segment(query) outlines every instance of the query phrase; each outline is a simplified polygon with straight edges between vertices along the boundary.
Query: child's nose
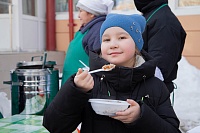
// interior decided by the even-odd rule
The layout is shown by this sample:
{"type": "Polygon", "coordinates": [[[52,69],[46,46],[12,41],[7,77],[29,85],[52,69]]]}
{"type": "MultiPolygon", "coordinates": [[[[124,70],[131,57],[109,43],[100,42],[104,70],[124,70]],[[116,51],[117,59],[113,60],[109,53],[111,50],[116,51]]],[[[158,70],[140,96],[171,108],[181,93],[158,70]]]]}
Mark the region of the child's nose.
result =
{"type": "Polygon", "coordinates": [[[119,46],[117,41],[115,40],[113,40],[109,43],[111,43],[110,46],[110,48],[118,48],[119,46]]]}

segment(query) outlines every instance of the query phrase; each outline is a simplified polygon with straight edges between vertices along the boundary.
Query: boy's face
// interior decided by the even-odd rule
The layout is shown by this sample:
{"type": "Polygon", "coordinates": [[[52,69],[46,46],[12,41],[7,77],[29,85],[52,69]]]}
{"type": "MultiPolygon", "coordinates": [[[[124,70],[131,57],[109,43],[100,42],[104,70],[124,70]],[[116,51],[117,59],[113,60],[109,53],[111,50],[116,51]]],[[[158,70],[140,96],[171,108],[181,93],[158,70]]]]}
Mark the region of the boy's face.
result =
{"type": "Polygon", "coordinates": [[[89,22],[95,17],[93,14],[87,12],[87,11],[80,9],[79,8],[79,13],[78,17],[80,18],[80,22],[82,26],[84,26],[89,22]]]}
{"type": "Polygon", "coordinates": [[[135,56],[135,43],[130,35],[123,29],[119,27],[112,27],[107,29],[106,29],[102,36],[101,53],[103,58],[109,62],[111,63],[119,66],[132,67],[134,66],[135,56]]]}

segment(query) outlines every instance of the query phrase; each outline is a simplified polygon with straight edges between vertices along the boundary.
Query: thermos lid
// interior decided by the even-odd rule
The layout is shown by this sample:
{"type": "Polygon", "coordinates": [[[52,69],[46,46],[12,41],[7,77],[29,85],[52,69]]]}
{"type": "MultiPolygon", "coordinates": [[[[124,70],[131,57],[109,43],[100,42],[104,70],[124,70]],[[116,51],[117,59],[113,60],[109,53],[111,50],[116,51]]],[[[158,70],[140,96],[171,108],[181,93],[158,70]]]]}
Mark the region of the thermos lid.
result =
{"type": "Polygon", "coordinates": [[[43,61],[32,61],[28,62],[24,61],[21,61],[17,63],[16,67],[19,68],[24,69],[25,68],[34,69],[32,68],[39,69],[43,67],[43,63],[44,64],[44,68],[53,68],[56,64],[56,62],[54,61],[49,61],[45,62],[45,65],[43,61]]]}
{"type": "Polygon", "coordinates": [[[32,57],[32,58],[30,62],[22,61],[18,62],[16,66],[17,66],[18,69],[40,69],[49,68],[53,68],[56,63],[55,61],[46,61],[46,58],[47,54],[45,51],[44,56],[37,56],[32,57]],[[40,61],[34,61],[34,58],[36,57],[40,57],[40,61]]]}

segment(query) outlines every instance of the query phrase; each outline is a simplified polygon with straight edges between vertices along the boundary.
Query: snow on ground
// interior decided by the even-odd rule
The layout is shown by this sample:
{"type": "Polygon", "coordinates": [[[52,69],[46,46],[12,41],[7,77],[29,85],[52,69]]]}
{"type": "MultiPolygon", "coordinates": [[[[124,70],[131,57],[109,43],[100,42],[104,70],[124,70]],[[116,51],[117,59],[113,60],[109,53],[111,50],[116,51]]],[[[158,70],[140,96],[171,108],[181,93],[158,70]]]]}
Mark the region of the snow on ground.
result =
{"type": "MultiPolygon", "coordinates": [[[[177,115],[181,123],[180,126],[180,128],[182,131],[184,133],[189,130],[193,129],[195,127],[200,126],[200,70],[193,66],[189,64],[185,58],[183,56],[181,60],[179,63],[179,65],[177,79],[174,81],[177,86],[177,88],[175,91],[174,108],[177,115]]],[[[197,132],[200,133],[200,130],[197,132]]]]}

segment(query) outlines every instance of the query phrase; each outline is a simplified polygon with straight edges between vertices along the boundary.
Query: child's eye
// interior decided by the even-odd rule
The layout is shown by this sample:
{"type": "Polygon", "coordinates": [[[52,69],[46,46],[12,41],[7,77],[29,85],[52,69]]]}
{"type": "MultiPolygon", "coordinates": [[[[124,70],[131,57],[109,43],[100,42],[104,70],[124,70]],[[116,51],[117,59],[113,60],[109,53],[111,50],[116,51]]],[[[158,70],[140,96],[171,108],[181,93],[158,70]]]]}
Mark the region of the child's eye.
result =
{"type": "Polygon", "coordinates": [[[111,40],[106,38],[102,40],[104,41],[102,42],[106,42],[111,40]]]}
{"type": "Polygon", "coordinates": [[[122,39],[126,39],[126,37],[122,36],[118,38],[121,40],[122,39]]]}

